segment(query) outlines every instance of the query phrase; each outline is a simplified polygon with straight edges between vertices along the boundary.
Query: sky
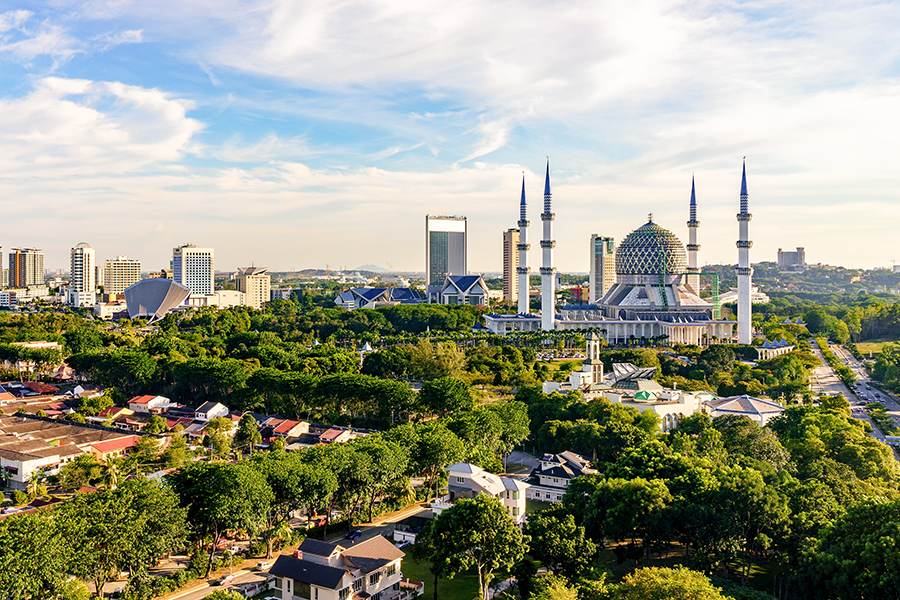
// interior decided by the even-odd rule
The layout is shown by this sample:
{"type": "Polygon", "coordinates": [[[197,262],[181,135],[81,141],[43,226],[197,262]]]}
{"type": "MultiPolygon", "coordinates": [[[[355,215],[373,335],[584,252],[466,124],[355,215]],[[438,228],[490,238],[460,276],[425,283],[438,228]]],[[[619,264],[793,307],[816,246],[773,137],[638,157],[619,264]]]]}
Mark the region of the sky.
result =
{"type": "Polygon", "coordinates": [[[217,271],[253,264],[276,270],[373,265],[399,270],[424,270],[424,216],[429,213],[468,216],[468,267],[475,272],[501,270],[502,231],[516,225],[523,172],[529,206],[532,269],[539,266],[540,211],[545,163],[550,157],[557,267],[564,272],[587,272],[590,234],[613,236],[618,242],[649,216],[686,242],[691,178],[696,177],[701,264],[735,263],[741,161],[746,155],[754,262],[775,260],[778,248],[806,247],[807,261],[866,268],[900,262],[896,228],[900,207],[900,3],[857,1],[661,1],[405,0],[178,0],[54,0],[22,3],[0,0],[0,197],[4,206],[0,246],[44,248],[47,269],[68,268],[70,248],[83,240],[95,247],[99,261],[121,255],[141,259],[145,270],[168,267],[173,247],[185,243],[215,247],[217,271]]]}

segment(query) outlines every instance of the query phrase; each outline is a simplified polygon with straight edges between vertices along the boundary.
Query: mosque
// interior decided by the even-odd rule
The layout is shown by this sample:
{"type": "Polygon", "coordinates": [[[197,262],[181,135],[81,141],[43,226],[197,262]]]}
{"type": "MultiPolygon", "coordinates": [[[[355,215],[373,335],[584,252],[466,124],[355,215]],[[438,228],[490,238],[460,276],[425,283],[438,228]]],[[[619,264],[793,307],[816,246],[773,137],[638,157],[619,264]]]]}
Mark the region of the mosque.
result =
{"type": "MultiPolygon", "coordinates": [[[[687,249],[673,233],[654,222],[651,214],[647,222],[626,236],[615,252],[617,283],[608,290],[598,304],[568,305],[556,309],[552,226],[554,219],[548,161],[544,196],[541,280],[542,307],[539,315],[530,314],[527,295],[520,294],[518,314],[485,314],[486,328],[497,335],[520,331],[591,331],[604,338],[607,344],[619,344],[644,339],[670,344],[680,343],[701,345],[732,342],[737,324],[739,343],[750,343],[750,296],[752,269],[749,262],[748,224],[753,215],[749,214],[745,165],[742,174],[739,221],[738,303],[738,321],[719,318],[714,304],[700,297],[700,281],[697,206],[693,181],[690,205],[689,242],[687,249]]],[[[520,233],[518,278],[520,290],[528,289],[529,276],[525,190],[523,181],[519,224],[520,233]]]]}

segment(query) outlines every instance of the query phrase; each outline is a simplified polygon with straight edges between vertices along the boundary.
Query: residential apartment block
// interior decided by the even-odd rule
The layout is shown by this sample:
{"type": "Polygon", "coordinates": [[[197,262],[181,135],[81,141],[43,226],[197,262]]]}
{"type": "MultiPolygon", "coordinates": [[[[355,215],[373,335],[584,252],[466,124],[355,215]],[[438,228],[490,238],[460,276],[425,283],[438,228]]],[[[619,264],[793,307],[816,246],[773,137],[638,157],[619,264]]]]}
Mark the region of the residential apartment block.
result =
{"type": "Polygon", "coordinates": [[[118,256],[114,259],[104,261],[103,272],[103,280],[104,292],[107,294],[118,294],[123,293],[125,289],[141,280],[142,276],[142,265],[140,260],[134,259],[128,259],[126,255],[118,256]]]}
{"type": "Polygon", "coordinates": [[[23,288],[44,285],[44,255],[42,250],[37,248],[13,248],[9,254],[9,288],[23,288]]]}
{"type": "Polygon", "coordinates": [[[270,300],[271,282],[271,277],[268,272],[266,267],[258,267],[253,266],[245,268],[239,268],[235,280],[236,287],[238,291],[243,292],[245,296],[244,300],[245,304],[259,310],[270,300]]]}

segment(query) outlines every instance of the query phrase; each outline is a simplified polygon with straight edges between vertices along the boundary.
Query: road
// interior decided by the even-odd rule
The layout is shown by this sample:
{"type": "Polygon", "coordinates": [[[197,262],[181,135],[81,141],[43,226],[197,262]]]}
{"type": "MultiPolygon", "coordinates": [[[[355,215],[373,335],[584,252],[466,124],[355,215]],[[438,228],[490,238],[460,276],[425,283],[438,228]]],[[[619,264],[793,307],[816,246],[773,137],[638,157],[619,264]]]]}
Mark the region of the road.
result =
{"type": "MultiPolygon", "coordinates": [[[[867,413],[864,403],[879,402],[883,405],[896,424],[900,423],[900,400],[895,395],[872,388],[870,380],[864,366],[843,346],[832,344],[828,345],[837,358],[852,370],[857,377],[857,384],[853,390],[843,383],[832,368],[825,360],[817,344],[811,344],[813,352],[822,364],[814,369],[812,388],[814,392],[825,393],[831,395],[841,394],[850,402],[852,414],[855,418],[868,422],[872,427],[871,437],[884,439],[884,434],[867,413]],[[875,393],[879,395],[876,399],[875,393]]],[[[900,461],[897,448],[893,448],[895,458],[900,461]]]]}
{"type": "MultiPolygon", "coordinates": [[[[402,510],[375,518],[374,522],[357,526],[364,533],[354,541],[345,540],[346,530],[331,533],[327,536],[326,541],[347,546],[355,544],[378,535],[384,535],[389,538],[395,524],[410,516],[430,510],[425,503],[419,503],[402,510]]],[[[212,582],[202,582],[168,596],[164,596],[159,600],[200,600],[221,587],[212,582]]],[[[263,578],[265,574],[255,570],[255,566],[264,559],[249,559],[245,563],[245,568],[234,571],[235,578],[226,588],[232,588],[233,584],[257,581],[263,578]]],[[[270,562],[275,562],[273,558],[270,562]]]]}

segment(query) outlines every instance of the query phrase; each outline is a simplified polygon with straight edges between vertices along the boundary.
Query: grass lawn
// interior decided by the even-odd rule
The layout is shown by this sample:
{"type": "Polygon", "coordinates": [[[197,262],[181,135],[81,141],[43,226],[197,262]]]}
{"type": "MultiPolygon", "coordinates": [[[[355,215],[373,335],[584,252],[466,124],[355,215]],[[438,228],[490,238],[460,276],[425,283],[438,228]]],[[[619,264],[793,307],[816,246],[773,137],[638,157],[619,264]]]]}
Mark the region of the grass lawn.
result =
{"type": "Polygon", "coordinates": [[[874,354],[880,354],[884,346],[897,344],[897,341],[874,341],[860,342],[855,345],[861,353],[868,356],[871,351],[874,354]]]}
{"type": "MultiPolygon", "coordinates": [[[[477,575],[473,569],[450,579],[439,579],[438,588],[438,597],[442,600],[471,600],[478,595],[477,575]]],[[[417,564],[410,554],[406,551],[406,557],[402,563],[402,570],[403,576],[415,581],[421,581],[425,583],[425,593],[423,597],[429,598],[433,597],[433,591],[434,578],[430,570],[430,563],[422,561],[417,564]]]]}
{"type": "MultiPolygon", "coordinates": [[[[599,551],[595,561],[596,566],[609,570],[612,576],[611,581],[620,581],[622,577],[634,571],[637,567],[633,561],[629,560],[622,564],[618,564],[614,553],[610,547],[599,551]]],[[[761,563],[752,563],[748,579],[748,587],[763,591],[771,591],[774,581],[775,565],[767,562],[761,563]]],[[[688,561],[684,553],[684,548],[679,544],[672,544],[668,552],[664,554],[652,554],[646,565],[648,567],[674,567],[678,565],[688,566],[688,561]]],[[[731,581],[740,582],[740,576],[732,572],[731,581]]],[[[724,568],[712,574],[725,578],[724,568]]],[[[732,568],[742,568],[742,563],[732,564],[732,568]]]]}
{"type": "Polygon", "coordinates": [[[555,503],[539,501],[531,500],[527,500],[525,510],[525,514],[529,514],[547,509],[553,507],[555,503]]]}

